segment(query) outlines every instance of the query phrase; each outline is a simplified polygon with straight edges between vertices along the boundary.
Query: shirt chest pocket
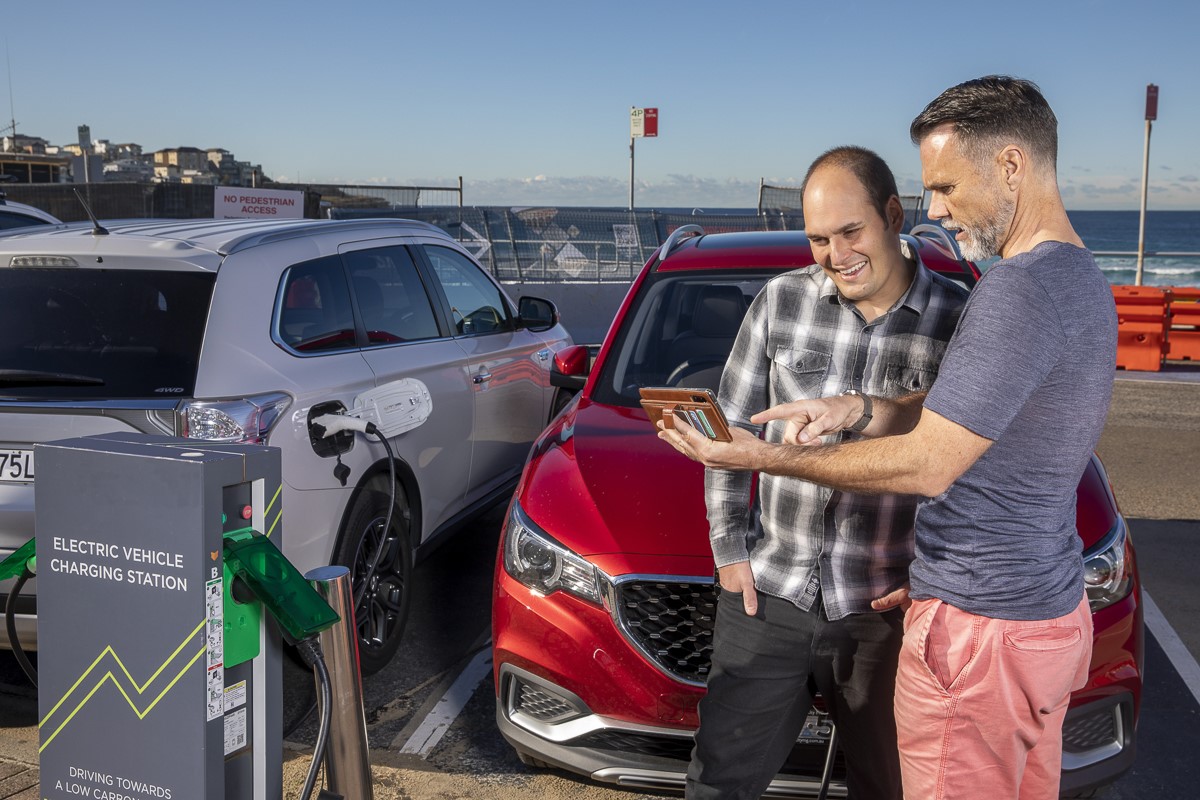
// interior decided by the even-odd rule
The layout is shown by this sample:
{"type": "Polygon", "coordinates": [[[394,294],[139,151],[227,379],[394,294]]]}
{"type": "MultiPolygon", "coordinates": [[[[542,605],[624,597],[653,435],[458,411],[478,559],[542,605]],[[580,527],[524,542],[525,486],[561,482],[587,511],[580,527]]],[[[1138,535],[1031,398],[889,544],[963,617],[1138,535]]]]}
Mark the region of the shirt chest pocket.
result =
{"type": "Polygon", "coordinates": [[[803,349],[778,348],[772,358],[771,382],[775,403],[788,402],[796,399],[822,397],[831,362],[831,354],[803,349]]]}
{"type": "Polygon", "coordinates": [[[937,370],[909,364],[889,364],[886,369],[885,379],[888,396],[896,396],[920,392],[929,392],[937,376],[937,370]]]}

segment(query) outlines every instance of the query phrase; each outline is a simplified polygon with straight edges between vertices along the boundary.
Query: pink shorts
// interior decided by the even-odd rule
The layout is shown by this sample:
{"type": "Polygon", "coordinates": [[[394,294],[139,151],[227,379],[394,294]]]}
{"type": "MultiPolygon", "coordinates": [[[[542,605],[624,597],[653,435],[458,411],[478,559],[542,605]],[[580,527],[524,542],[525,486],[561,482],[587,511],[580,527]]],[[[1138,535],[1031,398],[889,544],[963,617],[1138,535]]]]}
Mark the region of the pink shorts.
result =
{"type": "Polygon", "coordinates": [[[936,599],[914,601],[905,616],[905,633],[896,682],[895,707],[905,797],[914,800],[985,798],[989,800],[1057,800],[1061,767],[1061,728],[1071,692],[1085,685],[1092,651],[1092,620],[1086,596],[1072,613],[1056,619],[1036,621],[1001,620],[973,615],[936,599]]]}

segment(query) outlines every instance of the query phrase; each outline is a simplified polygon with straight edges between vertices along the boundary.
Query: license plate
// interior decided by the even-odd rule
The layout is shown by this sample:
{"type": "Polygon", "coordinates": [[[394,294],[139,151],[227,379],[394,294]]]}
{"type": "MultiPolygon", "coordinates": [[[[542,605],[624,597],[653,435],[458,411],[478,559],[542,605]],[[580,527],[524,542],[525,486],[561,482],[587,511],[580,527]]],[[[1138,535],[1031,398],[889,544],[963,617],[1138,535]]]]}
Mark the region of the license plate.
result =
{"type": "Polygon", "coordinates": [[[0,450],[0,482],[34,482],[35,477],[34,468],[34,454],[33,450],[13,449],[0,450]]]}
{"type": "Polygon", "coordinates": [[[817,711],[810,711],[806,719],[804,726],[797,739],[797,743],[804,744],[828,744],[832,728],[828,714],[817,711]]]}

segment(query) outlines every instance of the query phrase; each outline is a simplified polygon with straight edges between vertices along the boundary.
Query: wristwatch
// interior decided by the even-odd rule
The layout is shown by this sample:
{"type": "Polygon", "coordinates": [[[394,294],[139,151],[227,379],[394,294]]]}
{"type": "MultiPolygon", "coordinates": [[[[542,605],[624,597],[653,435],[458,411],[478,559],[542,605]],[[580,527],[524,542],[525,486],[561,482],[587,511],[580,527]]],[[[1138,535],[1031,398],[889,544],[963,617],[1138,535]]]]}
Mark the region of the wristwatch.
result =
{"type": "Polygon", "coordinates": [[[869,395],[867,395],[854,389],[849,389],[841,393],[844,396],[857,396],[862,398],[864,406],[862,415],[855,423],[846,429],[855,432],[862,432],[870,423],[872,419],[872,401],[869,395]]]}

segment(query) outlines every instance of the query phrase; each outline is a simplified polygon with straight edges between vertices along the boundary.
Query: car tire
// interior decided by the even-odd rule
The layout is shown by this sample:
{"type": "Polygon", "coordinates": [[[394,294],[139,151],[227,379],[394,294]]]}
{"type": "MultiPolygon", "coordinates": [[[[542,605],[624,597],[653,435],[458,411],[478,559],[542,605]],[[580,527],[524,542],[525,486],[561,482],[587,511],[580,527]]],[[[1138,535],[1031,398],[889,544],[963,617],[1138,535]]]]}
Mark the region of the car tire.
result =
{"type": "Polygon", "coordinates": [[[354,594],[364,593],[355,610],[361,674],[365,676],[373,674],[386,666],[398,649],[409,614],[412,577],[412,555],[408,533],[411,516],[406,494],[401,486],[396,487],[395,506],[388,535],[384,536],[382,531],[388,512],[389,494],[369,484],[356,498],[346,520],[333,561],[350,569],[354,594]],[[381,546],[385,547],[374,575],[363,589],[363,582],[381,546]]]}
{"type": "Polygon", "coordinates": [[[553,398],[551,411],[548,421],[553,421],[570,402],[575,397],[576,393],[559,388],[556,391],[553,398]]]}

